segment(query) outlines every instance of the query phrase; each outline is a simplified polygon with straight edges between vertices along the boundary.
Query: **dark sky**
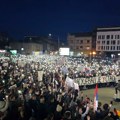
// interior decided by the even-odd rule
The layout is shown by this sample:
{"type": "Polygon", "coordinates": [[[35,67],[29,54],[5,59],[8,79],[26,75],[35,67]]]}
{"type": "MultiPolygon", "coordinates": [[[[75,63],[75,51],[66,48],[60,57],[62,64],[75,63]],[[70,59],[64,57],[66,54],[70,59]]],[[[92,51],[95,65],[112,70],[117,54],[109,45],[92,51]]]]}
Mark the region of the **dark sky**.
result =
{"type": "Polygon", "coordinates": [[[98,26],[120,26],[120,0],[0,0],[0,31],[6,31],[12,36],[16,38],[22,39],[25,35],[47,35],[50,33],[54,36],[59,36],[59,38],[63,41],[67,40],[66,39],[67,33],[72,32],[85,32],[90,31],[94,28],[98,26]]]}

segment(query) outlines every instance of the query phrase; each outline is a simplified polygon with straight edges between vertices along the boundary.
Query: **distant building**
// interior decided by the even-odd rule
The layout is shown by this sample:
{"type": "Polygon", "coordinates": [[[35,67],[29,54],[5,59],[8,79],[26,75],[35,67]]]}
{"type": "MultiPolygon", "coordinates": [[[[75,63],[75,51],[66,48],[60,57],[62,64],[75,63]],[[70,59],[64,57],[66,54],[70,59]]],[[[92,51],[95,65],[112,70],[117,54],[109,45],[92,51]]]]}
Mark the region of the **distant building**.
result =
{"type": "Polygon", "coordinates": [[[33,36],[26,36],[25,35],[24,40],[17,42],[15,41],[10,43],[10,45],[12,48],[13,49],[19,50],[17,51],[20,53],[29,54],[33,54],[35,52],[45,53],[49,53],[50,51],[54,51],[58,48],[56,48],[56,43],[52,41],[52,39],[48,37],[33,36]]]}
{"type": "Polygon", "coordinates": [[[68,42],[68,46],[70,47],[70,51],[72,51],[77,54],[83,54],[88,56],[92,50],[92,33],[88,32],[90,33],[86,32],[88,33],[72,33],[68,34],[67,38],[68,42]]]}
{"type": "Polygon", "coordinates": [[[103,54],[104,53],[105,55],[113,57],[118,56],[118,55],[120,52],[120,27],[108,27],[106,28],[97,28],[96,35],[96,50],[99,54],[103,54]]]}
{"type": "Polygon", "coordinates": [[[5,49],[9,46],[9,42],[10,38],[9,35],[5,32],[0,32],[0,49],[5,49]]]}

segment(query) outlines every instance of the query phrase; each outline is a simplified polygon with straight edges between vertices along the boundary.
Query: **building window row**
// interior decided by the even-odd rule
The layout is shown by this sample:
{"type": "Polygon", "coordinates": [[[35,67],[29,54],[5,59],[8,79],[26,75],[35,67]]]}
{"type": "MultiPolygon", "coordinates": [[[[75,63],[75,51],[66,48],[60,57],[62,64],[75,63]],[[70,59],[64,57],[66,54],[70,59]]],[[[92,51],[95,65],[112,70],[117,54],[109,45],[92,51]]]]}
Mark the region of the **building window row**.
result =
{"type": "Polygon", "coordinates": [[[97,41],[97,44],[101,44],[100,43],[109,45],[110,44],[115,45],[116,44],[120,44],[120,41],[115,41],[117,40],[107,41],[109,40],[105,41],[97,41]]]}
{"type": "Polygon", "coordinates": [[[120,50],[120,46],[117,46],[117,50],[120,50]]]}
{"type": "Polygon", "coordinates": [[[78,43],[88,43],[86,44],[90,43],[90,40],[80,40],[76,42],[78,43]],[[83,42],[83,41],[84,41],[85,42],[83,42]]]}
{"type": "Polygon", "coordinates": [[[76,40],[76,43],[83,43],[83,40],[76,40]]]}
{"type": "Polygon", "coordinates": [[[115,49],[116,47],[118,51],[119,49],[120,51],[120,46],[115,47],[117,46],[98,46],[98,50],[117,50],[115,49]]]}
{"type": "Polygon", "coordinates": [[[83,49],[83,46],[76,46],[77,51],[79,49],[83,49]]]}
{"type": "Polygon", "coordinates": [[[98,35],[98,39],[120,39],[120,35],[98,35]]]}
{"type": "Polygon", "coordinates": [[[70,40],[71,45],[72,44],[75,43],[79,44],[78,43],[82,44],[85,43],[90,44],[90,40],[77,40],[73,41],[75,40],[70,40]]]}

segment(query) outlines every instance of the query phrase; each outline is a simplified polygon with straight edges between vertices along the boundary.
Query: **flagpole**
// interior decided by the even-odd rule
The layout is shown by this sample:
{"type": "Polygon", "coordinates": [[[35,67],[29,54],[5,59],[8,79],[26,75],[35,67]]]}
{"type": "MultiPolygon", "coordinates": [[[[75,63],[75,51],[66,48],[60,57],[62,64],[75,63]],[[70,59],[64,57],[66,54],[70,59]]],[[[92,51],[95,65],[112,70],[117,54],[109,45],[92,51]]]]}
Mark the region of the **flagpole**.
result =
{"type": "Polygon", "coordinates": [[[96,85],[94,93],[94,112],[97,111],[98,105],[98,84],[96,82],[96,85]]]}

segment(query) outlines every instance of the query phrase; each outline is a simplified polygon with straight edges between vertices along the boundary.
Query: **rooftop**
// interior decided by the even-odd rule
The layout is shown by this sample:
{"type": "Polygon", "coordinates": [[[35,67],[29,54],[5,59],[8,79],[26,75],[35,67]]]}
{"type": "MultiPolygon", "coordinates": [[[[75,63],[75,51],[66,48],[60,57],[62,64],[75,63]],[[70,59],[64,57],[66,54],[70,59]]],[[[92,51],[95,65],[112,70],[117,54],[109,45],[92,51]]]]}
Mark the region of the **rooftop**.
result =
{"type": "Polygon", "coordinates": [[[87,37],[92,36],[92,33],[90,32],[85,32],[83,33],[69,33],[69,35],[72,35],[76,37],[87,37]]]}
{"type": "Polygon", "coordinates": [[[120,26],[116,26],[118,27],[99,27],[98,26],[97,31],[120,31],[120,26]]]}

